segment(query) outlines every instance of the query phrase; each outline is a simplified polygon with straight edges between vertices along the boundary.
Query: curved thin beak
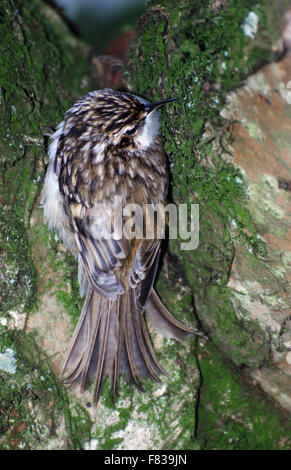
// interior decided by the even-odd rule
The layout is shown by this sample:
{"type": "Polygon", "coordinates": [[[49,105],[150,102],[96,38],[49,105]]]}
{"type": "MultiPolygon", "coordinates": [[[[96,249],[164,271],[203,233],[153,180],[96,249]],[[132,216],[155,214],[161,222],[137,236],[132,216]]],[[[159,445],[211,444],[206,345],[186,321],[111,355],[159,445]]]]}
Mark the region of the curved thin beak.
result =
{"type": "Polygon", "coordinates": [[[168,103],[172,102],[177,100],[179,98],[171,98],[169,99],[168,99],[156,102],[152,104],[147,105],[145,106],[145,110],[148,114],[161,107],[168,103]]]}

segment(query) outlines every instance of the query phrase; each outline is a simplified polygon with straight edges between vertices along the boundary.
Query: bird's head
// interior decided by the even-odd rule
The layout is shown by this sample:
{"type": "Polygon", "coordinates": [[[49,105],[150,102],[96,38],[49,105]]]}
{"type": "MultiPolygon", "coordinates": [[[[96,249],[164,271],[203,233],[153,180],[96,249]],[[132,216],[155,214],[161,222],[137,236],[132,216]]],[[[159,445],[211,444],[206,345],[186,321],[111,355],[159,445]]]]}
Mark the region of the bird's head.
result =
{"type": "Polygon", "coordinates": [[[159,132],[159,114],[158,109],[164,105],[175,100],[177,98],[172,98],[154,103],[150,103],[134,95],[127,93],[119,92],[109,89],[102,90],[90,93],[76,104],[75,111],[78,115],[78,107],[82,113],[82,120],[86,119],[87,123],[87,129],[98,131],[98,135],[101,142],[114,145],[127,145],[127,147],[139,150],[145,149],[153,143],[159,132]]]}

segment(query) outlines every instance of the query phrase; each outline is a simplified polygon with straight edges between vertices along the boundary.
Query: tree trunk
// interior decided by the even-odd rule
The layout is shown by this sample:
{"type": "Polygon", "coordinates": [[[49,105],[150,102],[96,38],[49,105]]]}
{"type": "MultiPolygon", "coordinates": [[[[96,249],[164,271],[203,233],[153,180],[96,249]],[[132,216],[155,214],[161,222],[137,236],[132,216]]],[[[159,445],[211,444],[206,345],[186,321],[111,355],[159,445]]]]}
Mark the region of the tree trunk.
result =
{"type": "Polygon", "coordinates": [[[288,46],[288,33],[279,41],[283,28],[282,17],[291,2],[283,2],[242,1],[163,0],[149,3],[139,26],[124,75],[129,91],[151,100],[177,96],[179,101],[162,112],[162,130],[171,170],[171,199],[177,204],[199,204],[200,231],[198,249],[181,250],[182,239],[170,240],[157,283],[158,292],[174,315],[181,320],[203,328],[209,337],[207,342],[193,338],[181,345],[152,333],[153,342],[163,365],[171,374],[161,385],[147,383],[144,395],[123,383],[115,408],[109,401],[109,390],[105,388],[99,408],[90,408],[91,393],[67,392],[56,378],[82,305],[78,292],[76,267],[74,261],[43,224],[38,199],[46,163],[45,150],[47,129],[56,126],[73,100],[99,84],[89,82],[92,75],[88,62],[88,50],[74,38],[52,9],[38,1],[31,1],[24,7],[19,0],[6,0],[0,8],[2,49],[0,75],[2,124],[1,128],[0,219],[0,294],[1,298],[0,339],[0,448],[197,449],[273,449],[290,447],[288,424],[281,409],[290,409],[290,317],[290,286],[286,283],[290,272],[290,216],[287,211],[290,198],[289,132],[290,108],[286,86],[290,72],[290,57],[282,53],[288,46]],[[279,405],[269,400],[267,394],[272,395],[279,405]],[[254,385],[257,381],[265,392],[254,385]]]}
{"type": "MultiPolygon", "coordinates": [[[[199,247],[195,250],[181,250],[181,239],[170,241],[167,263],[159,279],[167,272],[173,283],[175,270],[192,297],[196,317],[210,339],[206,347],[197,345],[196,354],[202,384],[199,388],[200,401],[197,407],[196,433],[207,440],[206,448],[266,448],[279,445],[268,413],[272,414],[272,407],[255,405],[250,397],[247,406],[243,396],[244,387],[238,377],[248,383],[256,383],[289,413],[291,409],[291,341],[291,319],[290,255],[291,247],[290,188],[291,174],[290,143],[291,110],[287,83],[291,76],[290,39],[290,1],[282,2],[223,1],[164,1],[150,2],[146,13],[140,21],[138,33],[128,66],[128,88],[151,100],[163,99],[173,96],[179,98],[175,105],[163,110],[163,132],[171,170],[171,195],[175,203],[199,204],[200,232],[199,247]],[[266,431],[252,436],[247,430],[248,424],[261,420],[266,431]],[[223,357],[236,367],[231,375],[223,357]]],[[[165,303],[177,294],[171,287],[163,290],[165,303]]]]}
{"type": "MultiPolygon", "coordinates": [[[[87,430],[81,438],[68,404],[66,393],[52,372],[50,364],[35,343],[36,334],[28,335],[25,328],[29,312],[37,311],[39,304],[40,276],[49,279],[41,262],[45,251],[44,246],[49,246],[49,237],[40,219],[35,245],[30,244],[28,235],[33,222],[32,211],[42,184],[46,162],[45,150],[48,134],[63,117],[64,112],[73,100],[91,88],[83,88],[86,83],[89,69],[86,57],[86,47],[74,40],[69,31],[52,9],[38,1],[3,0],[0,7],[1,66],[0,71],[1,100],[0,105],[1,120],[0,193],[0,348],[0,449],[15,449],[80,447],[82,441],[88,437],[87,430]],[[36,250],[34,246],[39,250],[39,258],[31,257],[36,250]],[[41,234],[47,243],[41,242],[41,234]]],[[[91,422],[81,408],[77,407],[77,412],[85,422],[91,422]]],[[[53,339],[54,333],[51,329],[48,336],[53,339]]]]}

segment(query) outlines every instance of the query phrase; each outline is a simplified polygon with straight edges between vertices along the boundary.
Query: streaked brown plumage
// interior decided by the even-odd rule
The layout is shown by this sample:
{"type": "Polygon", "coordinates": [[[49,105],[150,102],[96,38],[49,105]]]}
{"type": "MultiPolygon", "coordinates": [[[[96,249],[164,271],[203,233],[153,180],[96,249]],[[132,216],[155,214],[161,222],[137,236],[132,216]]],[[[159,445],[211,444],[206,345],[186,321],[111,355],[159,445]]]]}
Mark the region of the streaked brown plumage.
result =
{"type": "Polygon", "coordinates": [[[166,103],[162,102],[153,105],[135,96],[106,89],[91,93],[80,100],[66,113],[65,118],[53,136],[49,152],[50,161],[42,194],[45,218],[52,230],[57,230],[61,238],[78,260],[81,292],[87,296],[62,372],[65,384],[79,385],[83,391],[95,377],[94,402],[98,402],[104,380],[108,375],[114,396],[118,387],[120,374],[142,390],[141,379],[149,376],[159,382],[159,375],[166,373],[158,362],[149,337],[144,317],[145,310],[156,328],[165,334],[181,341],[196,330],[184,326],[171,315],[161,302],[153,288],[160,252],[160,240],[154,239],[104,239],[99,233],[113,233],[112,209],[115,195],[122,199],[122,207],[130,203],[139,204],[143,209],[143,217],[146,218],[145,204],[166,203],[168,181],[166,159],[159,134],[159,120],[157,108],[166,103]]]}

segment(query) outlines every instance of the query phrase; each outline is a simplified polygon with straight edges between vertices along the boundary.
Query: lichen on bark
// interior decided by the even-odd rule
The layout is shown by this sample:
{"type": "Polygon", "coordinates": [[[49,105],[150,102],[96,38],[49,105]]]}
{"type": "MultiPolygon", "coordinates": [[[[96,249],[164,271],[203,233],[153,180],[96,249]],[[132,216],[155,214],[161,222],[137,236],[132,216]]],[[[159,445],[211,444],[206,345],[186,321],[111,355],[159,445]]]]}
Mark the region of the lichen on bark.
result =
{"type": "Polygon", "coordinates": [[[223,105],[226,92],[239,84],[241,80],[272,55],[266,44],[262,48],[259,41],[250,47],[248,39],[243,32],[242,26],[250,8],[264,21],[266,15],[261,2],[228,2],[224,9],[217,11],[208,7],[208,2],[183,2],[178,5],[165,1],[156,6],[153,2],[140,22],[140,31],[136,52],[129,63],[130,87],[151,99],[174,95],[179,98],[176,106],[167,109],[168,120],[176,123],[174,127],[166,123],[163,128],[167,152],[169,156],[172,181],[171,191],[175,203],[199,203],[200,221],[199,248],[194,251],[180,251],[174,241],[171,245],[184,264],[187,281],[195,290],[195,294],[201,315],[217,332],[214,336],[216,343],[224,340],[224,348],[230,349],[234,360],[238,364],[250,362],[259,365],[268,353],[268,347],[264,347],[265,335],[258,325],[246,322],[240,325],[233,314],[229,304],[226,286],[234,255],[234,245],[231,236],[231,221],[236,219],[240,229],[239,236],[252,246],[255,253],[261,253],[265,247],[257,237],[256,227],[245,205],[246,190],[240,169],[235,167],[223,158],[224,150],[221,139],[226,146],[231,137],[220,117],[219,112],[223,105]],[[248,341],[249,330],[256,330],[256,340],[250,345],[248,341]],[[203,308],[210,312],[205,317],[203,308]],[[247,344],[247,352],[243,347],[247,344]]]}
{"type": "MultiPolygon", "coordinates": [[[[251,182],[246,176],[247,168],[237,163],[238,158],[233,150],[241,136],[234,132],[235,120],[244,117],[242,109],[229,119],[222,111],[226,106],[226,97],[231,90],[237,90],[238,101],[241,95],[240,90],[248,76],[256,73],[264,64],[281,59],[279,41],[283,25],[283,15],[289,6],[288,2],[281,2],[279,13],[276,2],[255,1],[227,2],[189,1],[178,2],[165,0],[149,3],[146,14],[140,19],[137,39],[128,63],[128,85],[130,89],[151,100],[175,96],[179,101],[162,113],[162,131],[170,163],[171,181],[171,197],[175,203],[199,203],[200,222],[199,247],[194,251],[181,251],[180,240],[169,242],[170,252],[178,258],[184,272],[184,282],[189,286],[193,296],[196,315],[217,348],[204,353],[208,359],[200,364],[202,385],[198,410],[197,438],[206,425],[208,407],[213,408],[212,430],[216,437],[206,447],[216,446],[220,440],[218,426],[226,430],[227,414],[242,412],[252,420],[252,408],[256,410],[253,420],[260,422],[263,412],[272,413],[272,406],[264,408],[255,405],[255,395],[250,394],[249,403],[243,406],[238,400],[227,400],[228,413],[220,410],[219,399],[205,403],[214,388],[220,397],[220,385],[224,380],[215,382],[216,373],[243,394],[243,387],[234,367],[230,376],[226,365],[208,374],[207,368],[219,362],[213,355],[225,354],[238,369],[242,368],[254,378],[252,371],[272,360],[273,353],[278,353],[278,330],[273,328],[273,321],[283,328],[289,316],[284,302],[279,306],[283,285],[280,279],[280,254],[273,251],[261,232],[259,222],[263,215],[269,217],[270,227],[276,229],[275,219],[278,215],[266,212],[262,193],[261,200],[250,196],[251,182]],[[257,18],[258,24],[250,35],[244,24],[251,19],[257,18]],[[242,274],[243,283],[235,283],[233,276],[242,274]],[[274,282],[278,289],[273,297],[269,293],[274,282]],[[273,311],[266,306],[275,301],[273,311]],[[255,214],[252,204],[258,206],[255,214]],[[281,313],[275,312],[275,304],[281,313]],[[271,270],[275,263],[277,270],[271,270]],[[273,261],[268,260],[269,254],[273,261]]],[[[251,118],[251,98],[259,100],[266,86],[266,76],[261,79],[262,85],[255,96],[253,86],[248,105],[249,115],[244,122],[252,139],[267,139],[251,118]]],[[[275,421],[270,420],[270,429],[254,446],[258,448],[279,447],[280,436],[272,438],[272,426],[276,427],[283,416],[274,404],[275,421]]],[[[236,442],[226,441],[220,445],[231,448],[244,448],[252,438],[247,427],[234,426],[238,431],[236,442]]],[[[288,427],[287,423],[282,431],[283,447],[290,444],[285,439],[288,427]]],[[[241,144],[246,149],[254,143],[243,140],[241,144]]],[[[280,401],[279,392],[276,397],[283,407],[289,400],[280,401]]],[[[260,79],[259,74],[251,77],[249,82],[260,79]]],[[[285,229],[277,225],[277,232],[285,229]]],[[[260,105],[254,100],[255,110],[260,105]]],[[[268,73],[272,75],[272,64],[268,73]]],[[[284,298],[290,297],[285,291],[284,298]]]]}
{"type": "MultiPolygon", "coordinates": [[[[260,448],[288,448],[288,425],[281,410],[250,384],[250,378],[268,373],[271,347],[280,345],[280,339],[270,336],[269,323],[250,315],[249,305],[259,305],[254,281],[233,293],[230,284],[236,266],[247,266],[255,277],[263,272],[268,247],[258,229],[259,204],[250,204],[249,181],[240,164],[234,164],[234,127],[238,124],[221,115],[227,93],[238,87],[265,63],[281,57],[274,45],[280,33],[280,19],[288,4],[258,0],[228,1],[184,0],[178,3],[171,0],[149,2],[145,16],[141,20],[124,75],[130,91],[151,100],[177,96],[179,101],[162,112],[162,131],[171,174],[171,199],[177,203],[198,203],[200,207],[200,243],[197,250],[190,252],[180,250],[180,240],[171,240],[157,282],[158,292],[174,314],[185,323],[202,326],[210,336],[208,343],[193,338],[180,345],[151,333],[160,361],[172,376],[161,385],[145,384],[147,393],[142,394],[123,382],[114,408],[111,404],[108,383],[97,411],[90,406],[91,393],[67,392],[55,377],[83,302],[78,295],[76,264],[72,258],[47,230],[42,221],[42,212],[36,203],[44,175],[47,126],[55,128],[72,101],[89,90],[87,50],[75,40],[51,9],[39,1],[4,0],[0,7],[2,22],[0,29],[2,49],[0,73],[2,124],[0,128],[0,194],[2,209],[0,216],[1,309],[0,352],[5,360],[16,361],[16,372],[2,370],[0,423],[4,432],[0,444],[4,448],[58,448],[139,449],[260,448]],[[246,37],[242,28],[250,10],[259,18],[259,28],[253,38],[246,37]],[[26,331],[10,331],[15,325],[26,331]],[[249,368],[253,371],[253,375],[243,373],[249,368]]],[[[255,120],[242,123],[250,137],[259,142],[264,141],[264,132],[255,120]]],[[[257,194],[274,180],[266,178],[251,187],[257,194]]],[[[268,200],[269,220],[279,215],[275,205],[268,200]]],[[[277,281],[283,272],[275,262],[272,273],[277,281]]],[[[278,147],[285,147],[284,135],[276,132],[278,147]]],[[[268,303],[277,302],[276,295],[269,294],[268,303]]],[[[284,254],[284,270],[289,260],[287,250],[284,254]]],[[[282,339],[287,325],[283,314],[282,339]]],[[[286,229],[282,226],[277,226],[277,236],[286,229]]],[[[268,283],[272,276],[266,271],[268,283]]]]}
{"type": "Polygon", "coordinates": [[[0,448],[13,448],[80,447],[83,438],[78,438],[78,426],[74,426],[76,412],[70,410],[64,389],[58,382],[44,354],[40,353],[38,346],[29,334],[23,331],[28,313],[35,304],[36,294],[36,270],[31,257],[31,248],[28,237],[32,209],[39,193],[44,176],[46,137],[61,119],[69,104],[87,90],[89,69],[86,54],[87,47],[76,43],[65,25],[60,21],[49,22],[54,12],[42,2],[36,1],[27,2],[4,0],[0,6],[0,41],[1,45],[0,66],[0,111],[1,115],[0,138],[0,309],[1,316],[0,329],[0,350],[2,355],[11,350],[16,360],[16,373],[0,370],[1,392],[1,410],[0,421],[1,431],[0,448]],[[59,442],[55,439],[58,434],[59,442]]]}
{"type": "Polygon", "coordinates": [[[81,87],[85,82],[87,65],[85,57],[67,44],[65,38],[69,33],[64,25],[52,28],[45,16],[40,11],[41,3],[33,1],[24,3],[16,1],[2,1],[0,8],[1,20],[0,33],[1,39],[0,77],[1,95],[0,163],[1,231],[1,275],[0,282],[1,312],[13,307],[28,308],[34,299],[35,289],[35,271],[31,261],[26,230],[29,225],[29,217],[42,183],[43,177],[46,134],[50,132],[62,117],[64,111],[71,101],[82,92],[81,87]],[[78,68],[74,66],[77,54],[79,58],[78,68]]]}

